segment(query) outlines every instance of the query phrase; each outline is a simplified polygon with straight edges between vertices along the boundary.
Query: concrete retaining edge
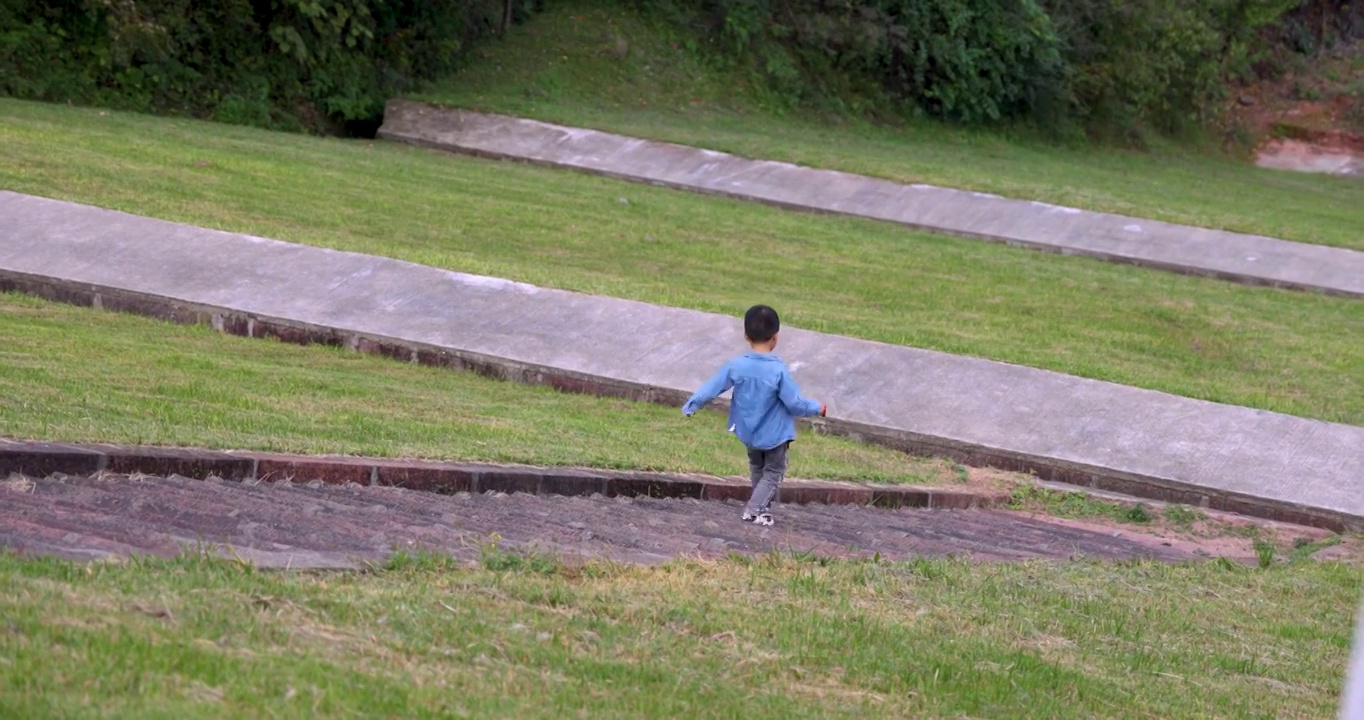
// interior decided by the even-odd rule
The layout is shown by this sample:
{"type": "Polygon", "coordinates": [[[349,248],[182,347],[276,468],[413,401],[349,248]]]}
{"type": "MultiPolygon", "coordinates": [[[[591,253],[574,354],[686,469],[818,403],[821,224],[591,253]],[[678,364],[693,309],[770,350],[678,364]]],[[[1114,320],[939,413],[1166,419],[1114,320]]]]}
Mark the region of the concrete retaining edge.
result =
{"type": "MultiPolygon", "coordinates": [[[[508,381],[551,386],[561,391],[615,397],[679,407],[686,399],[686,393],[400,339],[337,329],[219,307],[190,303],[162,296],[0,269],[0,292],[19,292],[74,305],[131,313],[179,323],[208,325],[222,332],[245,337],[273,338],[292,343],[337,346],[412,363],[470,371],[508,381]]],[[[1041,479],[1158,501],[1171,502],[1334,531],[1364,532],[1364,517],[1238,493],[1224,492],[1165,478],[1138,475],[1109,468],[1090,465],[836,419],[815,421],[814,430],[873,443],[915,455],[946,457],[963,464],[1032,474],[1041,479]]]]}

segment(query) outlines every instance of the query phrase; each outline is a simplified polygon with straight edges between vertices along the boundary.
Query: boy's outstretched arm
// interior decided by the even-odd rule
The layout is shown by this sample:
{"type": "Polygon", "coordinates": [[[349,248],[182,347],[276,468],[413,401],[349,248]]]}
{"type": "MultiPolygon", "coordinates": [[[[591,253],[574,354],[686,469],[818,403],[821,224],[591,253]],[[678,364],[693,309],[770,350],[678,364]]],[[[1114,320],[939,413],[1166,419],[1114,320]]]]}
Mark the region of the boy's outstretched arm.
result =
{"type": "Polygon", "coordinates": [[[802,396],[799,387],[787,370],[783,370],[779,388],[779,398],[788,411],[794,416],[817,415],[824,415],[826,411],[825,406],[816,401],[802,396]]]}
{"type": "Polygon", "coordinates": [[[684,415],[690,416],[730,388],[733,384],[729,372],[729,365],[726,364],[693,394],[683,406],[682,411],[684,415]]]}

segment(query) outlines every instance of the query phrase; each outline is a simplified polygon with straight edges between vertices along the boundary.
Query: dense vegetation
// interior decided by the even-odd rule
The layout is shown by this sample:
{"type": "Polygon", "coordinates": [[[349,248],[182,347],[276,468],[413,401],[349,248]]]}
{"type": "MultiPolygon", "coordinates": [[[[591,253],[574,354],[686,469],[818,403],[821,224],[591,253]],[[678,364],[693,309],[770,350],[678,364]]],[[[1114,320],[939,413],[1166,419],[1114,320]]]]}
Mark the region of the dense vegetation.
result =
{"type": "Polygon", "coordinates": [[[0,95],[87,104],[145,112],[194,116],[280,129],[339,130],[348,123],[372,121],[381,115],[384,100],[419,81],[449,71],[468,43],[498,32],[508,9],[518,17],[528,11],[528,2],[496,0],[37,0],[0,0],[0,95]]]}
{"type": "MultiPolygon", "coordinates": [[[[814,107],[854,115],[925,114],[965,123],[1027,121],[1052,130],[1077,129],[1126,134],[1144,127],[1167,133],[1206,122],[1216,113],[1229,80],[1274,72],[1276,52],[1315,53],[1336,41],[1364,35],[1362,10],[1342,0],[909,0],[633,0],[643,12],[671,25],[695,53],[751,75],[758,90],[786,107],[814,107]]],[[[494,36],[536,10],[545,0],[36,0],[0,0],[0,95],[201,117],[274,128],[320,131],[359,130],[379,119],[385,99],[451,72],[471,44],[494,36]]]]}
{"type": "Polygon", "coordinates": [[[854,111],[888,108],[895,112],[924,113],[970,123],[1024,118],[1053,129],[1076,128],[1126,132],[1145,127],[1168,133],[1212,120],[1230,80],[1272,74],[1282,69],[1282,53],[1311,54],[1364,33],[1364,14],[1341,0],[979,0],[865,0],[855,3],[826,0],[638,0],[641,5],[686,26],[698,40],[751,70],[777,97],[792,103],[851,105],[854,111]]]}

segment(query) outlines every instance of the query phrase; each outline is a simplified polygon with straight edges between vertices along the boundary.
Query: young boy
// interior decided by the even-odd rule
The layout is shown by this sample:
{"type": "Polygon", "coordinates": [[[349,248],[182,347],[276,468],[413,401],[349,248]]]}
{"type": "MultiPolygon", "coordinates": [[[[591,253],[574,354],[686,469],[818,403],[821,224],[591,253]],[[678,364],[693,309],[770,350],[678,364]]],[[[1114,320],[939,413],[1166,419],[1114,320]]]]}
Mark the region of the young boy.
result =
{"type": "Polygon", "coordinates": [[[824,405],[804,397],[782,361],[772,353],[777,345],[780,322],[776,312],[766,305],[755,305],[746,312],[744,319],[745,336],[753,351],[728,362],[689,399],[681,410],[689,417],[728,389],[733,388],[729,417],[729,428],[748,449],[752,494],[742,516],[744,521],[766,526],[774,525],[770,506],[785,475],[789,443],[796,438],[794,417],[811,415],[826,416],[827,410],[824,405]]]}

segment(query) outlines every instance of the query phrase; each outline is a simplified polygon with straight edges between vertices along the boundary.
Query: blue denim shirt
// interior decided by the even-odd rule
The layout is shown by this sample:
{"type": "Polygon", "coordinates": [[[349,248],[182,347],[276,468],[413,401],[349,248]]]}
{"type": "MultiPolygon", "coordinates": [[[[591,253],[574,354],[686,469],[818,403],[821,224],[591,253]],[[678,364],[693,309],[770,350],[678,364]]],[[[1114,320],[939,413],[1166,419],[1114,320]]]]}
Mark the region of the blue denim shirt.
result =
{"type": "Polygon", "coordinates": [[[820,414],[821,403],[801,396],[799,388],[780,358],[770,353],[750,352],[727,363],[697,391],[681,409],[684,414],[690,416],[725,391],[733,388],[729,416],[730,429],[747,447],[764,450],[771,449],[796,438],[794,417],[820,414]]]}

